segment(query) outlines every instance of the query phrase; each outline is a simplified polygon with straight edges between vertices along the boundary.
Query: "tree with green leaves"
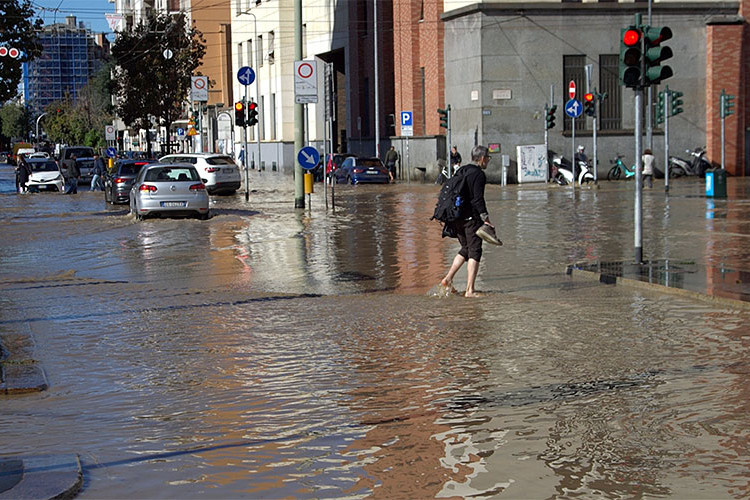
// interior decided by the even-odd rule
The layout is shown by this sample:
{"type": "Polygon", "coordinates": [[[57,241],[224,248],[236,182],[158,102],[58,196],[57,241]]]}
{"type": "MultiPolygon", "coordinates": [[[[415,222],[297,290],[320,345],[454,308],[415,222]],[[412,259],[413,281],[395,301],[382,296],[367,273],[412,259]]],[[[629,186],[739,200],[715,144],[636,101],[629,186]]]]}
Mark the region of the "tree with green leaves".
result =
{"type": "Polygon", "coordinates": [[[10,139],[23,140],[27,140],[29,136],[31,116],[29,109],[20,103],[11,102],[6,104],[0,108],[0,121],[2,124],[2,135],[10,139]]]}
{"type": "MultiPolygon", "coordinates": [[[[181,117],[183,103],[187,100],[193,74],[198,67],[206,51],[205,40],[200,32],[194,27],[188,27],[185,15],[151,15],[144,23],[135,27],[133,31],[119,34],[112,48],[112,54],[116,65],[115,76],[117,103],[116,109],[119,117],[131,128],[150,130],[151,126],[151,116],[155,117],[169,130],[173,122],[181,117]],[[163,56],[168,48],[173,56],[168,59],[163,56]]],[[[148,154],[151,154],[151,142],[147,141],[148,154]]]]}
{"type": "Polygon", "coordinates": [[[0,58],[0,104],[17,96],[19,86],[22,76],[22,63],[33,60],[41,54],[42,47],[37,40],[37,33],[42,27],[41,19],[32,20],[36,14],[29,0],[1,0],[0,5],[0,45],[9,48],[18,48],[21,52],[21,57],[14,59],[7,57],[0,58]]]}

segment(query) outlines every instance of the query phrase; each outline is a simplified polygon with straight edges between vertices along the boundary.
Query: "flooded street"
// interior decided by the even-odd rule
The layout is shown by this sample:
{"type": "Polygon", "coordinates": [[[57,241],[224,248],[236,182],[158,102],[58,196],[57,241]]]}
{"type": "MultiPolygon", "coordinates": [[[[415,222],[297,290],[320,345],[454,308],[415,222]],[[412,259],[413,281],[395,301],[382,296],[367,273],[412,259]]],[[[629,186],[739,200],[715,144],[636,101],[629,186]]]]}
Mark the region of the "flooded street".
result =
{"type": "MultiPolygon", "coordinates": [[[[251,173],[251,196],[212,197],[212,219],[151,219],[137,223],[125,205],[106,206],[102,193],[14,195],[11,167],[0,163],[0,333],[26,333],[36,342],[34,355],[46,373],[50,389],[37,394],[0,397],[0,457],[77,452],[85,472],[80,498],[594,498],[748,498],[750,491],[750,311],[658,292],[574,280],[564,274],[566,265],[579,261],[633,260],[633,183],[602,181],[598,190],[551,186],[487,186],[488,208],[504,247],[485,247],[477,285],[487,296],[477,299],[427,297],[427,291],[443,277],[458,248],[455,240],[441,239],[439,223],[430,220],[438,189],[434,184],[404,183],[387,186],[336,186],[336,209],[326,212],[320,184],[308,210],[294,211],[292,179],[280,182],[274,172],[251,173]]],[[[709,268],[750,271],[750,181],[730,177],[727,200],[704,199],[702,180],[678,178],[666,198],[661,181],[644,193],[644,258],[696,261],[709,268]]],[[[465,287],[466,267],[458,273],[456,288],[465,287]]]]}

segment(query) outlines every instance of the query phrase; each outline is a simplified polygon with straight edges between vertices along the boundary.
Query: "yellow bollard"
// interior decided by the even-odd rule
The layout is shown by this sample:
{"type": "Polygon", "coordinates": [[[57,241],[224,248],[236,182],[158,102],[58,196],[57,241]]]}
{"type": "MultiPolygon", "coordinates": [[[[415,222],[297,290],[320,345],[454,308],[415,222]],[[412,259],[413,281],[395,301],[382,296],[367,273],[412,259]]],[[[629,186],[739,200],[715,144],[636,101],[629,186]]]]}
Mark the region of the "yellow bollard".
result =
{"type": "Polygon", "coordinates": [[[114,160],[113,158],[109,158],[108,161],[108,169],[111,173],[114,167],[114,160]]]}
{"type": "Polygon", "coordinates": [[[304,176],[304,194],[309,194],[314,193],[314,178],[312,173],[305,173],[304,176]]]}

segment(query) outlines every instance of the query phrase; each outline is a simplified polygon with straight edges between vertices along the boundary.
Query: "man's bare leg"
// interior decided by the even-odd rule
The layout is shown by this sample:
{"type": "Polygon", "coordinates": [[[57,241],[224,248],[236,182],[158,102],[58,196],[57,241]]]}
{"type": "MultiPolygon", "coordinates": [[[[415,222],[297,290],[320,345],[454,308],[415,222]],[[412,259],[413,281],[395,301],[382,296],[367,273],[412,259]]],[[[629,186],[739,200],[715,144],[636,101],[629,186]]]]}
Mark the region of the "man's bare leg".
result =
{"type": "Polygon", "coordinates": [[[481,296],[475,290],[474,286],[476,278],[478,274],[479,265],[479,261],[471,258],[468,261],[467,272],[468,270],[467,285],[465,295],[465,297],[474,297],[481,296]]]}
{"type": "Polygon", "coordinates": [[[462,255],[457,254],[449,270],[447,275],[441,280],[441,284],[446,287],[452,286],[452,282],[455,275],[464,263],[466,261],[462,255]]]}

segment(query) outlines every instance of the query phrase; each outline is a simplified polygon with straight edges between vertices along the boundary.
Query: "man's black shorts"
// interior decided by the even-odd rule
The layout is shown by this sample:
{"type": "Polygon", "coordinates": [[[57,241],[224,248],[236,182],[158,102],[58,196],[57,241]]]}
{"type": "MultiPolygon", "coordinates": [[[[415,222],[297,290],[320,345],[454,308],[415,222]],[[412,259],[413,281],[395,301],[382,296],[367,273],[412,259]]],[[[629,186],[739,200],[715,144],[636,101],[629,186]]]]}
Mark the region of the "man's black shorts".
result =
{"type": "Polygon", "coordinates": [[[481,261],[482,251],[482,240],[476,234],[476,230],[485,223],[479,219],[471,219],[469,220],[453,223],[461,248],[458,253],[466,259],[473,259],[477,261],[481,261]]]}

